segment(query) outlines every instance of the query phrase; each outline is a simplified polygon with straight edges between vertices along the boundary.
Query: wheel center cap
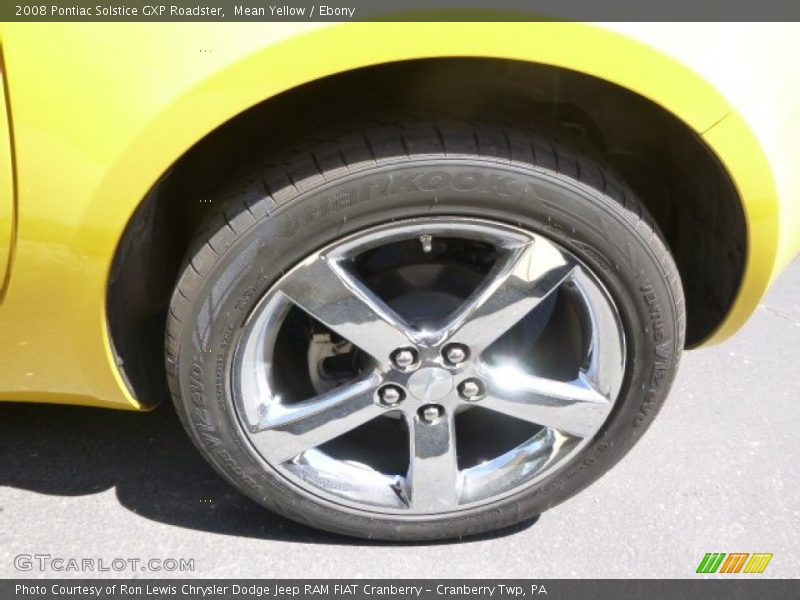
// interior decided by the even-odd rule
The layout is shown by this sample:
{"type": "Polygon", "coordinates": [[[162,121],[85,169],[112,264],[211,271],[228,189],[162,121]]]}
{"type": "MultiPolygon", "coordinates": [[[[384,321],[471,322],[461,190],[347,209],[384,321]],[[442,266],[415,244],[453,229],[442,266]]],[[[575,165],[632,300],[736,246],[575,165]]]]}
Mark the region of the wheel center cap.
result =
{"type": "Polygon", "coordinates": [[[454,380],[452,375],[446,369],[435,367],[428,367],[417,370],[409,379],[407,385],[410,393],[418,399],[427,402],[434,402],[441,399],[451,392],[454,386],[454,380]]]}

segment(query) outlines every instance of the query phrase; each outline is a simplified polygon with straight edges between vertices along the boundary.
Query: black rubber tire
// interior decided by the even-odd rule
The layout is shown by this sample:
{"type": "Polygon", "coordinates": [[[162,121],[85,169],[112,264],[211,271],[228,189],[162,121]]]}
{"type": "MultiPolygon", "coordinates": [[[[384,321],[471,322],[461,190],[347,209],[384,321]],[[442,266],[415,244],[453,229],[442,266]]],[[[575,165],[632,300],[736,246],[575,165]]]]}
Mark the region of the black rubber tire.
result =
{"type": "Polygon", "coordinates": [[[255,166],[212,200],[219,208],[195,239],[172,297],[166,335],[166,359],[169,384],[177,410],[191,438],[211,464],[237,488],[266,507],[304,524],[351,536],[397,540],[423,540],[462,537],[506,527],[539,514],[583,489],[616,463],[645,431],[668,394],[684,343],[685,318],[683,294],[674,261],[641,203],[600,164],[543,137],[503,127],[462,123],[383,124],[307,146],[282,164],[255,166]],[[313,497],[263,465],[240,429],[231,398],[228,367],[239,329],[251,309],[276,278],[313,251],[342,236],[382,222],[419,215],[473,215],[511,223],[549,236],[581,258],[607,286],[624,321],[628,361],[621,396],[599,434],[572,462],[523,492],[484,506],[452,514],[410,517],[361,512],[313,497]]]}

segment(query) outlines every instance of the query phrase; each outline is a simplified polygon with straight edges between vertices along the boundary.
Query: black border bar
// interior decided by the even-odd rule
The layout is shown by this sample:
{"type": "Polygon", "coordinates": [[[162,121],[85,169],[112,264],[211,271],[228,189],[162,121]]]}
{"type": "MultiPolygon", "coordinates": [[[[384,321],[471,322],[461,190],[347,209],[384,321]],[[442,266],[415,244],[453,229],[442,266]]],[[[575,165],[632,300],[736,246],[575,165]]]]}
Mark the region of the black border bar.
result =
{"type": "Polygon", "coordinates": [[[40,579],[0,580],[0,597],[4,600],[158,600],[261,600],[265,599],[298,600],[516,600],[520,599],[575,600],[629,599],[664,600],[736,600],[740,599],[777,600],[800,598],[800,584],[799,580],[753,578],[740,576],[672,580],[634,579],[567,580],[562,579],[478,580],[353,580],[319,579],[297,580],[255,579],[40,579]]]}
{"type": "Polygon", "coordinates": [[[0,4],[0,21],[51,22],[296,22],[393,21],[559,21],[800,21],[800,0],[666,0],[348,0],[169,0],[165,3],[154,0],[3,0],[0,4]]]}

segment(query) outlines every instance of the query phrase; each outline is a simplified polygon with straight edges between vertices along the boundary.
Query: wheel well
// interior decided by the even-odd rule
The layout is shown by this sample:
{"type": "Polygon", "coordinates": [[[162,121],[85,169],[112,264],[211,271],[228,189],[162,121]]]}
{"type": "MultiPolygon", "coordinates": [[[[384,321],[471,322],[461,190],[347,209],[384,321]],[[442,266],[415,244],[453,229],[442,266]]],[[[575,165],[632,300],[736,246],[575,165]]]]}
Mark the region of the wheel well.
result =
{"type": "Polygon", "coordinates": [[[300,140],[313,141],[315,131],[342,123],[369,122],[371,116],[386,115],[463,118],[544,129],[588,150],[618,173],[640,196],[664,235],[680,271],[687,304],[687,346],[699,344],[723,321],[738,291],[746,258],[746,228],[741,202],[725,170],[701,138],[680,120],[649,100],[605,80],[560,68],[518,61],[477,58],[444,58],[406,61],[355,70],[321,79],[285,92],[238,115],[197,143],[164,174],[133,214],[117,249],[108,286],[108,316],[111,340],[118,362],[133,392],[145,404],[159,401],[167,390],[163,364],[164,326],[173,285],[196,228],[214,205],[208,202],[218,184],[234,174],[254,156],[282,156],[300,140]]]}

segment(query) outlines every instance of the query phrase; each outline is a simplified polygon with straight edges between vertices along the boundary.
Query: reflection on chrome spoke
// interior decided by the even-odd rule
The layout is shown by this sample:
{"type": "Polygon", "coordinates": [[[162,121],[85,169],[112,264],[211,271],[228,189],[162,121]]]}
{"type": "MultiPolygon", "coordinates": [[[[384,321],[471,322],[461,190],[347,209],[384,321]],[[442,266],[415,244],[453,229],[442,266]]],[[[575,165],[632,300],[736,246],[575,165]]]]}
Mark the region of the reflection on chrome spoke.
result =
{"type": "Polygon", "coordinates": [[[612,404],[608,398],[595,389],[594,385],[582,372],[575,381],[562,382],[530,375],[515,367],[508,366],[486,369],[489,391],[480,406],[540,425],[556,429],[580,437],[587,437],[592,435],[598,430],[609,414],[612,404]]]}

